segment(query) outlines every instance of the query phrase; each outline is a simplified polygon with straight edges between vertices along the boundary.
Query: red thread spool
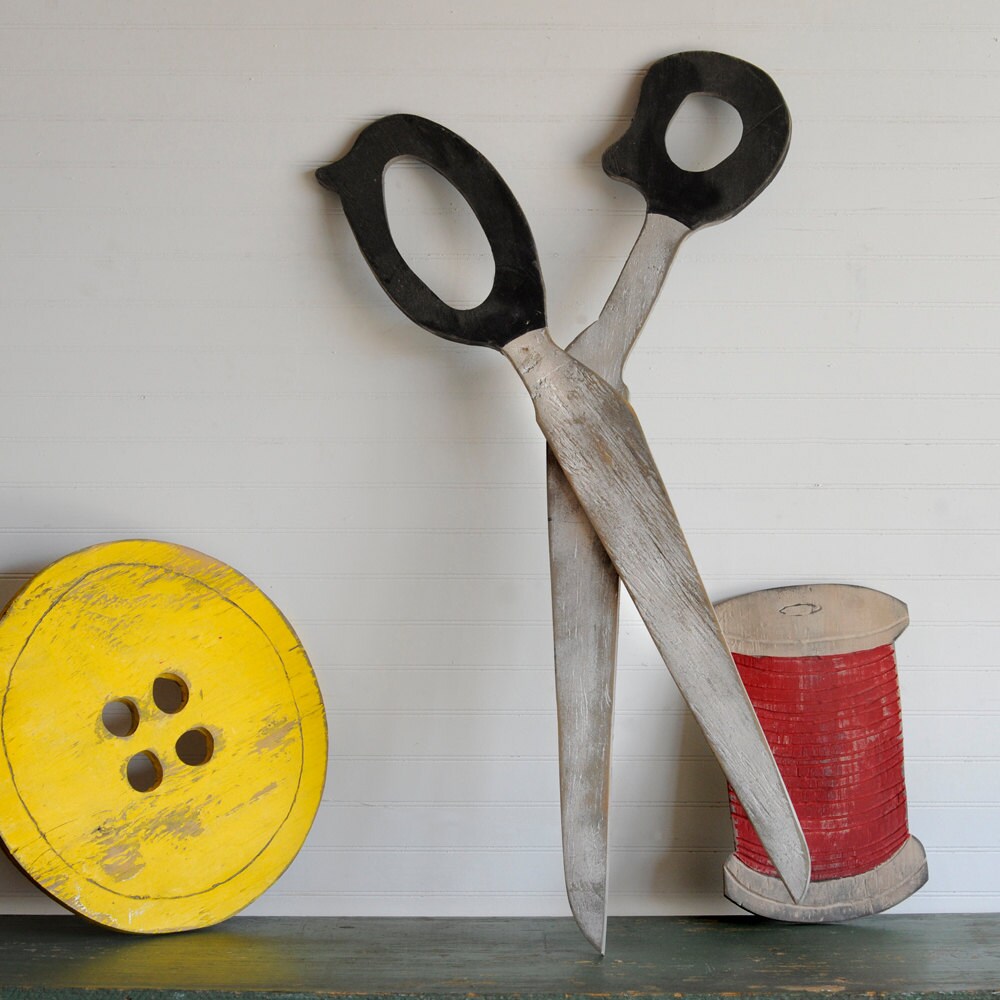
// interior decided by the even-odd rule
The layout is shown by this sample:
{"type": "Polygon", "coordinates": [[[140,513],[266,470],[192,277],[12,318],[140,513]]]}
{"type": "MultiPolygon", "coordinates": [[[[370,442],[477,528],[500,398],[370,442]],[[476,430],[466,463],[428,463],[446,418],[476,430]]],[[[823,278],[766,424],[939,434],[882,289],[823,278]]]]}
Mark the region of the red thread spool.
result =
{"type": "Polygon", "coordinates": [[[842,585],[811,585],[754,592],[719,604],[716,609],[741,676],[783,776],[810,849],[813,866],[810,887],[802,903],[793,902],[731,788],[730,797],[736,848],[725,868],[726,896],[745,908],[761,915],[803,922],[836,921],[882,911],[906,898],[927,880],[924,849],[908,831],[898,678],[893,643],[909,622],[905,604],[890,596],[867,588],[842,585]]]}

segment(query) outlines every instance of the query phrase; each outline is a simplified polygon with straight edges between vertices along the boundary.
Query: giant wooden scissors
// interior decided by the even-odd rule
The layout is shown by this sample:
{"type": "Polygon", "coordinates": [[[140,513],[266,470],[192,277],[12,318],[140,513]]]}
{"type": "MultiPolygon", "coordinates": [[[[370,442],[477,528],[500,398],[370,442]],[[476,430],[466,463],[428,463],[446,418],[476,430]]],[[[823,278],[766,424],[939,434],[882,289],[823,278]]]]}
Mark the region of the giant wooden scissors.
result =
{"type": "Polygon", "coordinates": [[[316,172],[321,185],[339,194],[358,245],[386,293],[413,322],[448,340],[491,347],[507,355],[528,389],[549,448],[548,477],[564,860],[569,901],[583,933],[601,953],[605,943],[608,845],[607,833],[619,578],[625,584],[653,640],[794,899],[802,899],[810,879],[809,851],[786,789],[747,696],[622,381],[623,364],[652,307],[678,245],[690,231],[734,216],[771,181],[784,159],[791,129],[787,108],[774,82],[755,66],[716,52],[689,52],[663,58],[647,71],[632,126],[604,153],[604,171],[640,189],[648,203],[645,225],[599,318],[562,351],[546,330],[543,286],[534,241],[522,211],[500,175],[475,148],[439,124],[411,115],[392,115],[365,127],[347,156],[316,172]],[[438,170],[464,196],[484,230],[495,259],[494,287],[481,305],[461,311],[448,306],[406,265],[390,234],[383,192],[383,175],[390,161],[410,155],[438,170]],[[667,157],[664,130],[683,100],[693,93],[723,98],[739,112],[744,131],[738,148],[718,165],[704,172],[683,171],[667,157]]]}

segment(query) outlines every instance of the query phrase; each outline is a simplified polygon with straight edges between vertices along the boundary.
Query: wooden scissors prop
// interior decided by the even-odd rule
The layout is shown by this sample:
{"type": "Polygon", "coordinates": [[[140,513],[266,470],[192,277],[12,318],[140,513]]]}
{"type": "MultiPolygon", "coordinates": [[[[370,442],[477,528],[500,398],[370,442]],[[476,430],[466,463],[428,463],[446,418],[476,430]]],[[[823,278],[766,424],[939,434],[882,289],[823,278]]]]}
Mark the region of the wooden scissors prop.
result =
{"type": "Polygon", "coordinates": [[[528,390],[549,449],[549,484],[564,860],[570,905],[585,936],[603,953],[605,937],[609,776],[619,578],[624,582],[647,629],[793,898],[802,899],[810,880],[809,850],[783,781],[744,688],[634,411],[626,401],[621,367],[654,302],[675,251],[688,231],[730,218],[757,195],[778,171],[787,149],[791,124],[782,96],[768,76],[745,62],[714,52],[688,52],[661,59],[647,73],[632,126],[604,155],[604,170],[641,190],[648,204],[646,223],[599,318],[563,352],[547,333],[543,285],[533,237],[518,203],[493,166],[467,142],[437,123],[411,115],[391,115],[367,126],[345,157],[317,171],[319,184],[338,194],[360,249],[389,298],[415,323],[448,340],[498,349],[511,361],[528,390]],[[402,156],[413,156],[440,172],[465,198],[483,229],[495,260],[495,280],[489,296],[475,308],[459,310],[446,305],[406,264],[390,235],[382,179],[389,163],[402,156]],[[678,168],[665,153],[665,128],[684,99],[693,93],[719,97],[737,108],[744,126],[739,148],[711,170],[693,173],[678,168]]]}

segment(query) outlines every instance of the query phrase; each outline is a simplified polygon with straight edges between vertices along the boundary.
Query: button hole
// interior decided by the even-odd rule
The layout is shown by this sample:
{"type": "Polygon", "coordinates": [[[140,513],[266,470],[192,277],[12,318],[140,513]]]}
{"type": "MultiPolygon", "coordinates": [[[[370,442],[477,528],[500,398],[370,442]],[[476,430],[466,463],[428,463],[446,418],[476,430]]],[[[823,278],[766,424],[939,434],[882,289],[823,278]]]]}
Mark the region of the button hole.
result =
{"type": "Polygon", "coordinates": [[[139,726],[139,712],[135,702],[127,698],[111,700],[104,707],[101,714],[101,720],[104,727],[110,735],[120,738],[131,736],[139,726]]]}
{"type": "Polygon", "coordinates": [[[175,747],[178,758],[185,764],[191,766],[200,766],[205,764],[212,758],[214,751],[214,740],[210,732],[202,727],[186,731],[177,741],[175,747]]]}
{"type": "Polygon", "coordinates": [[[178,675],[171,673],[167,673],[156,678],[153,683],[152,696],[156,707],[166,714],[176,714],[184,708],[189,699],[189,690],[185,681],[178,675]]]}
{"type": "Polygon", "coordinates": [[[126,767],[126,777],[131,787],[137,792],[144,793],[151,791],[158,787],[162,781],[163,775],[163,768],[157,756],[151,751],[143,751],[130,758],[126,767]]]}

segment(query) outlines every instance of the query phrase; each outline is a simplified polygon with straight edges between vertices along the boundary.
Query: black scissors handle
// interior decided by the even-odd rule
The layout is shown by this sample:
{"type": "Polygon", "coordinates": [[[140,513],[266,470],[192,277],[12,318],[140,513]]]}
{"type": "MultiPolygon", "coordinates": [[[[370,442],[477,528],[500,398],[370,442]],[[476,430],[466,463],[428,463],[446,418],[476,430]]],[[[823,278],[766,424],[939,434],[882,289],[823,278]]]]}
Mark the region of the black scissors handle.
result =
{"type": "Polygon", "coordinates": [[[360,249],[389,298],[415,323],[449,340],[500,349],[516,337],[546,326],[543,284],[534,239],[520,206],[496,170],[473,146],[440,124],[412,115],[399,114],[380,119],[365,128],[345,157],[315,172],[320,185],[339,194],[360,249]],[[411,155],[437,170],[464,196],[483,229],[495,262],[495,281],[487,298],[474,308],[460,310],[447,305],[412,271],[395,246],[388,224],[383,185],[383,175],[391,160],[411,155]]]}
{"type": "Polygon", "coordinates": [[[649,213],[669,216],[691,229],[727,220],[751,202],[772,180],[784,160],[790,140],[791,120],[785,101],[772,79],[757,66],[718,52],[696,51],[671,55],[654,63],[646,73],[633,121],[624,136],[607,149],[602,160],[605,173],[633,185],[646,197],[649,213]],[[742,119],[743,133],[738,147],[720,163],[705,171],[688,171],[677,166],[668,156],[664,139],[667,126],[684,100],[694,94],[719,98],[734,107],[742,119]]]}

